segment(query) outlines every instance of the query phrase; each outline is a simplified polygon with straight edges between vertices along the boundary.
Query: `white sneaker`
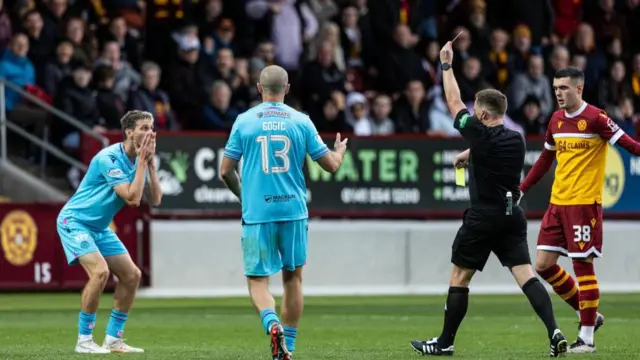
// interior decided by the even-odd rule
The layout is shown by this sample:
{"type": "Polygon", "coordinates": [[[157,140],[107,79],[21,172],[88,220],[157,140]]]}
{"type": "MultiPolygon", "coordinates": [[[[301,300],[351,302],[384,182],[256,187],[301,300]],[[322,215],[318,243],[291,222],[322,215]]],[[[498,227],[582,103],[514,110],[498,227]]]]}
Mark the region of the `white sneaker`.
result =
{"type": "Polygon", "coordinates": [[[86,340],[79,340],[75,348],[75,353],[90,354],[108,354],[111,352],[95,343],[93,339],[88,339],[86,340]]]}
{"type": "Polygon", "coordinates": [[[107,341],[106,338],[103,347],[106,351],[114,353],[144,353],[144,350],[140,348],[136,348],[128,345],[124,342],[124,339],[118,339],[111,341],[107,341]]]}

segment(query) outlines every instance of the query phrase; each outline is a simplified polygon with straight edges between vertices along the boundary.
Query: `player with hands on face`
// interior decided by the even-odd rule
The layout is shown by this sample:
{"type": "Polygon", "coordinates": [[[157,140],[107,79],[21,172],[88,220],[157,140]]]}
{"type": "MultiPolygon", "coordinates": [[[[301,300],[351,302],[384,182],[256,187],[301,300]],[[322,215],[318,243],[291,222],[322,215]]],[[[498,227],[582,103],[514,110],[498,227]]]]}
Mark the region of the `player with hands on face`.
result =
{"type": "Polygon", "coordinates": [[[78,326],[79,331],[75,352],[92,354],[109,353],[143,353],[143,349],[132,347],[125,343],[123,337],[124,329],[142,274],[131,258],[122,242],[109,226],[117,212],[125,205],[136,207],[140,205],[147,185],[147,200],[153,207],[161,203],[162,193],[153,160],[155,153],[154,119],[150,113],[141,111],[129,111],[121,120],[124,140],[103,149],[91,160],[88,170],[76,192],[63,207],[57,219],[57,229],[69,265],[80,264],[88,275],[89,279],[83,291],[78,326]],[[100,298],[111,272],[119,279],[114,294],[113,307],[106,331],[106,336],[102,346],[97,345],[92,337],[100,298]]]}

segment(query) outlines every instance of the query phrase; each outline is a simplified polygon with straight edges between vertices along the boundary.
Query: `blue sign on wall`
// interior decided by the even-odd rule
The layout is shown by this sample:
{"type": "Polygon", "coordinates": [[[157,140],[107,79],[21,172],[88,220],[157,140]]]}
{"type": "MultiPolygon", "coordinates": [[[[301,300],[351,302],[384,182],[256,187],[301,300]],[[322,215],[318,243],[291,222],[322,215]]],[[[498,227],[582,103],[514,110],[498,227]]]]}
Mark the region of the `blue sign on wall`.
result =
{"type": "Polygon", "coordinates": [[[640,158],[630,154],[624,149],[618,146],[613,146],[609,145],[603,193],[603,207],[605,212],[636,212],[640,211],[640,158]]]}

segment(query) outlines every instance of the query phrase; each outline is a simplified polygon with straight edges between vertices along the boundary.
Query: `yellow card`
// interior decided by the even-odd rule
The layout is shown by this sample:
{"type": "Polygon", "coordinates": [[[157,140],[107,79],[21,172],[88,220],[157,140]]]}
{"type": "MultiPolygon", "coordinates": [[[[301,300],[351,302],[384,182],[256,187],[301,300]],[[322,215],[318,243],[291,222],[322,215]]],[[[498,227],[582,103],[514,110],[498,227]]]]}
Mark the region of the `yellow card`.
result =
{"type": "Polygon", "coordinates": [[[455,181],[457,186],[465,187],[466,185],[466,179],[465,168],[456,168],[455,171],[455,181]]]}

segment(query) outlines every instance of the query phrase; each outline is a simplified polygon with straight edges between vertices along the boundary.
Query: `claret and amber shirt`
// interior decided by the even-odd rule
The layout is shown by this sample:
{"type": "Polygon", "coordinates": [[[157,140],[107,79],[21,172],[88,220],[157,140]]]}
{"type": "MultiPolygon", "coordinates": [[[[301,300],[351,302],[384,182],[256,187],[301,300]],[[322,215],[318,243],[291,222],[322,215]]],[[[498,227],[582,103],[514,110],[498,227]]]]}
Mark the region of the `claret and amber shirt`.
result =
{"type": "Polygon", "coordinates": [[[613,145],[625,134],[603,110],[584,102],[582,106],[574,113],[570,114],[563,110],[556,111],[551,117],[546,134],[545,148],[556,152],[557,164],[550,203],[557,205],[585,205],[597,203],[601,205],[605,173],[607,153],[607,143],[613,145]]]}

